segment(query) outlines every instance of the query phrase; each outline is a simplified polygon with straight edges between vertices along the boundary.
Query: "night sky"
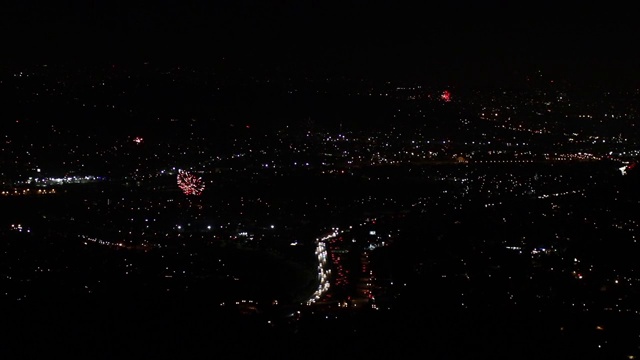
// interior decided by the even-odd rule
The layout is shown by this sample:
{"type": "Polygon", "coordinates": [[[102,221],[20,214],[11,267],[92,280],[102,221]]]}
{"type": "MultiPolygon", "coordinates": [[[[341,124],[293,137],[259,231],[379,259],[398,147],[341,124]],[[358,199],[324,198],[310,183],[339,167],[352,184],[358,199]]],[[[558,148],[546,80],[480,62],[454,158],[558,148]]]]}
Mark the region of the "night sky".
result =
{"type": "Polygon", "coordinates": [[[186,1],[172,0],[150,1],[94,1],[3,1],[0,11],[0,39],[3,44],[3,64],[51,62],[110,62],[145,61],[204,64],[223,58],[250,64],[276,66],[302,72],[409,80],[448,82],[455,84],[506,84],[521,81],[540,71],[548,78],[587,84],[636,86],[640,81],[640,71],[636,57],[640,26],[634,17],[634,9],[613,7],[608,3],[589,4],[582,2],[560,5],[542,2],[501,2],[497,1],[453,2],[410,2],[407,6],[398,1],[186,1]]]}
{"type": "Polygon", "coordinates": [[[640,146],[640,17],[632,1],[620,8],[612,2],[460,0],[449,1],[305,0],[0,0],[0,118],[0,208],[0,305],[4,310],[0,332],[0,360],[7,352],[85,354],[84,358],[150,358],[155,354],[181,359],[199,354],[253,358],[379,358],[514,359],[595,358],[611,360],[640,358],[640,315],[638,158],[640,146]]]}

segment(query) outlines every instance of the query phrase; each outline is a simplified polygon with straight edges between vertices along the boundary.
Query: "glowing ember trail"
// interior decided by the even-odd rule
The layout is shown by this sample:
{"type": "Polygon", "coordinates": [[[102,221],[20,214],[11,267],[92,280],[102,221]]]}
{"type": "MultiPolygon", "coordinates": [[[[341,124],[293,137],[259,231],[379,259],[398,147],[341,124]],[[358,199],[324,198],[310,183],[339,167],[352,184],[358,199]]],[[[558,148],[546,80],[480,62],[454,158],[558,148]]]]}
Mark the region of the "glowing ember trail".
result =
{"type": "Polygon", "coordinates": [[[626,175],[628,173],[626,172],[633,169],[636,167],[637,163],[634,162],[630,164],[620,167],[619,170],[621,171],[622,175],[626,175]]]}
{"type": "Polygon", "coordinates": [[[184,193],[186,195],[201,195],[205,187],[200,177],[198,177],[188,172],[183,170],[179,170],[177,177],[177,183],[179,187],[184,193]]]}

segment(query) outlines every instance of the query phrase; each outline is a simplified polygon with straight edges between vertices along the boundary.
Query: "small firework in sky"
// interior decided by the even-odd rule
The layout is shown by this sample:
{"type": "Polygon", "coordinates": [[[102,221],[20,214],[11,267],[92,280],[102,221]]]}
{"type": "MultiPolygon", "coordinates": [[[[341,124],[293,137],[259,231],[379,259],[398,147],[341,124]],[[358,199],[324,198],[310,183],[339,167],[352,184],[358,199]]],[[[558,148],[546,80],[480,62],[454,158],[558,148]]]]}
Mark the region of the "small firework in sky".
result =
{"type": "Polygon", "coordinates": [[[201,178],[194,175],[188,172],[183,170],[179,170],[177,177],[177,183],[179,187],[185,195],[201,195],[204,189],[204,184],[201,178]]]}
{"type": "Polygon", "coordinates": [[[450,102],[451,100],[451,93],[447,90],[445,90],[441,95],[441,99],[445,102],[450,102]]]}
{"type": "Polygon", "coordinates": [[[143,138],[138,136],[134,138],[133,141],[137,144],[141,144],[143,142],[143,138]]]}

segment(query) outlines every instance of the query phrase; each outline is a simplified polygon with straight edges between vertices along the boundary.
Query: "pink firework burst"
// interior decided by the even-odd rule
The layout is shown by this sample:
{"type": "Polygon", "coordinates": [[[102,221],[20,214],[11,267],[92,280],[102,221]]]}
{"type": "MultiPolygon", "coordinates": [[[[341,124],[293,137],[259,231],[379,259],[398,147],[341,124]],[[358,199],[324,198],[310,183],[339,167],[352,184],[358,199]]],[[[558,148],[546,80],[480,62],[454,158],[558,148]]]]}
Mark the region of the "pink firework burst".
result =
{"type": "Polygon", "coordinates": [[[203,182],[201,178],[194,175],[188,172],[183,170],[179,170],[177,177],[177,183],[179,187],[185,195],[201,195],[205,187],[203,182]]]}

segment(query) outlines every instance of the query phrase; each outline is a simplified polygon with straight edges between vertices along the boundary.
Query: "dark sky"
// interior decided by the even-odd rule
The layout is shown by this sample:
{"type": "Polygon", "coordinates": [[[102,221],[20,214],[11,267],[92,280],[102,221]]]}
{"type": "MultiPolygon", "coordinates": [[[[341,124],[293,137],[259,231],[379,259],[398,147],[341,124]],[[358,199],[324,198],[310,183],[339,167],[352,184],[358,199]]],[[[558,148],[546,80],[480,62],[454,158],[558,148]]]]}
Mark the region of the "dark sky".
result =
{"type": "Polygon", "coordinates": [[[243,0],[213,1],[166,0],[142,1],[58,0],[54,1],[6,0],[0,6],[3,63],[62,61],[164,61],[182,63],[206,63],[219,57],[307,70],[382,76],[464,82],[499,82],[524,78],[541,69],[546,76],[586,82],[635,84],[640,78],[638,50],[640,28],[633,8],[617,8],[607,3],[576,2],[572,4],[516,1],[432,2],[372,1],[247,1],[243,0]]]}

